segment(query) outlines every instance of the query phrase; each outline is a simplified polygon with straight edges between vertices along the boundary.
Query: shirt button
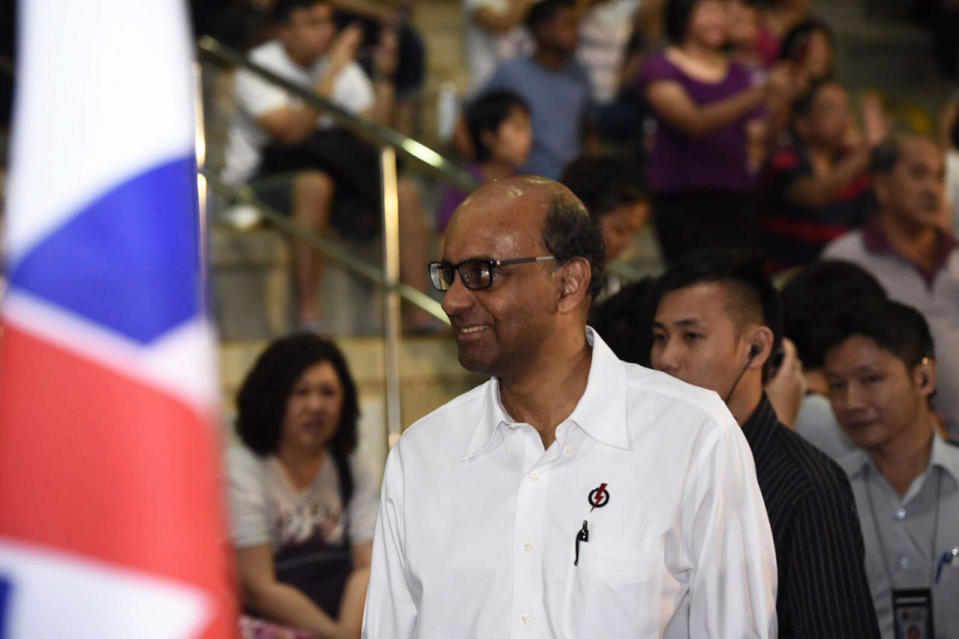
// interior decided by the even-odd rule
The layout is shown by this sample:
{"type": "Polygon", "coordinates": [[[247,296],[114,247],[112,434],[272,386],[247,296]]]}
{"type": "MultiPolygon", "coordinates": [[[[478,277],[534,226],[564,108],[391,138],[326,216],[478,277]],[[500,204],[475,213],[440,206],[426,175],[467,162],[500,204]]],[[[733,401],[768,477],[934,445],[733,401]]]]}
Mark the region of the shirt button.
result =
{"type": "Polygon", "coordinates": [[[895,518],[899,520],[903,520],[906,516],[906,510],[903,508],[899,508],[895,513],[895,518]]]}
{"type": "Polygon", "coordinates": [[[533,544],[529,542],[528,542],[524,544],[524,548],[526,552],[531,552],[533,548],[533,544]]]}
{"type": "Polygon", "coordinates": [[[900,567],[904,569],[908,568],[909,564],[909,561],[907,557],[901,557],[899,561],[899,563],[900,567]]]}
{"type": "Polygon", "coordinates": [[[524,615],[521,616],[521,620],[523,624],[527,624],[530,622],[530,618],[529,616],[524,614],[524,615]]]}
{"type": "Polygon", "coordinates": [[[539,475],[535,473],[534,473],[530,475],[530,480],[535,483],[536,482],[538,481],[539,477],[539,475]]]}
{"type": "Polygon", "coordinates": [[[511,448],[507,446],[505,449],[505,454],[508,455],[511,453],[511,448]]]}
{"type": "Polygon", "coordinates": [[[573,447],[571,446],[566,446],[564,450],[564,454],[567,455],[571,455],[573,452],[573,447]]]}

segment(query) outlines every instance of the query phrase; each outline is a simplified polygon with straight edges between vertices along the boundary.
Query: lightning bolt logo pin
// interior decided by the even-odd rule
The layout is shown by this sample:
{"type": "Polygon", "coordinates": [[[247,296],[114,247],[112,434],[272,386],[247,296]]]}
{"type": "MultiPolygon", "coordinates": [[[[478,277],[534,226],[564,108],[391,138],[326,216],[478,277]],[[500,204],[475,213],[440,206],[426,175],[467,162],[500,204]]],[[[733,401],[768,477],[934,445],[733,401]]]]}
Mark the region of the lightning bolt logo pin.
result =
{"type": "Polygon", "coordinates": [[[588,498],[589,503],[592,507],[591,512],[596,508],[603,508],[609,501],[610,495],[606,488],[607,488],[607,483],[601,483],[598,487],[590,491],[588,498]]]}

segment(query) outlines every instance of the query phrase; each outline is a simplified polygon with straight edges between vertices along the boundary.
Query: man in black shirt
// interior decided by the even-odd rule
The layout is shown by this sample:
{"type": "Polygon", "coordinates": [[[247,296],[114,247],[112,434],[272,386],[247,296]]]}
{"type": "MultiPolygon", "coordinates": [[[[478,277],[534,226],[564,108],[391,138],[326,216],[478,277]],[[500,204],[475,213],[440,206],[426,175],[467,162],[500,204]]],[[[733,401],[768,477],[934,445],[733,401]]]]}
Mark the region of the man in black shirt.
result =
{"type": "Polygon", "coordinates": [[[763,270],[761,262],[734,251],[715,249],[692,254],[673,265],[656,284],[651,359],[653,367],[690,383],[717,391],[741,426],[751,448],[776,547],[779,581],[777,604],[780,637],[852,638],[879,637],[877,621],[864,568],[864,547],[854,499],[848,479],[837,464],[782,425],[762,388],[775,354],[781,347],[781,313],[778,294],[763,270]]]}

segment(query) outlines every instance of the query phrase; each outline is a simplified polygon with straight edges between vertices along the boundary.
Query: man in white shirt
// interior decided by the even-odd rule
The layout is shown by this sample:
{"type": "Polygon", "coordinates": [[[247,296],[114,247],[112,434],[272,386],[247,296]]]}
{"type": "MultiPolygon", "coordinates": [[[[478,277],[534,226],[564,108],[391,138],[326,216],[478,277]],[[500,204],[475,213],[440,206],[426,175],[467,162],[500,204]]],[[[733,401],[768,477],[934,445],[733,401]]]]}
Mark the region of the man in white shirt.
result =
{"type": "Polygon", "coordinates": [[[716,394],[619,360],[585,322],[590,303],[602,285],[603,249],[600,233],[581,202],[564,187],[544,178],[517,176],[481,187],[461,205],[447,230],[443,261],[429,265],[434,286],[445,292],[443,305],[452,322],[462,366],[494,378],[412,425],[391,452],[386,466],[364,622],[365,638],[445,637],[775,637],[776,565],[772,539],[751,456],[740,429],[716,394]]]}
{"type": "MultiPolygon", "coordinates": [[[[234,87],[236,106],[228,137],[224,178],[229,183],[249,182],[258,198],[315,232],[324,234],[332,227],[348,238],[366,240],[379,233],[378,159],[375,150],[343,131],[332,128],[330,118],[251,72],[242,69],[237,72],[234,87]],[[335,194],[339,205],[333,206],[335,194]]],[[[392,77],[396,64],[396,40],[385,35],[374,57],[374,80],[370,79],[354,59],[364,36],[360,27],[351,25],[336,35],[332,0],[278,0],[274,6],[277,37],[255,48],[248,54],[251,61],[327,99],[348,112],[385,122],[393,106],[394,92],[392,77]]],[[[323,319],[317,295],[323,260],[305,243],[293,243],[298,324],[309,327],[323,319]]],[[[418,204],[418,196],[408,182],[400,183],[401,231],[404,241],[401,271],[406,276],[411,258],[419,275],[425,254],[425,222],[418,204]]],[[[422,290],[425,282],[409,281],[422,290]]]]}

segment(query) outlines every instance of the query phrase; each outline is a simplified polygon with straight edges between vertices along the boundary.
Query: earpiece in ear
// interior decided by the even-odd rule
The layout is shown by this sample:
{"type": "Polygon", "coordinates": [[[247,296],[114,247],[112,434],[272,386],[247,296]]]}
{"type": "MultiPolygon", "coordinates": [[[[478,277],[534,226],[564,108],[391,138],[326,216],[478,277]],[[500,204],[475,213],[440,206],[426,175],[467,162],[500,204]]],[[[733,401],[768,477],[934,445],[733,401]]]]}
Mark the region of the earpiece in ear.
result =
{"type": "Polygon", "coordinates": [[[921,375],[922,386],[927,386],[929,383],[928,368],[927,368],[929,361],[929,357],[923,357],[921,361],[922,370],[921,375]]]}
{"type": "Polygon", "coordinates": [[[757,344],[753,344],[750,349],[748,355],[750,361],[756,358],[760,354],[762,347],[757,344]]]}

